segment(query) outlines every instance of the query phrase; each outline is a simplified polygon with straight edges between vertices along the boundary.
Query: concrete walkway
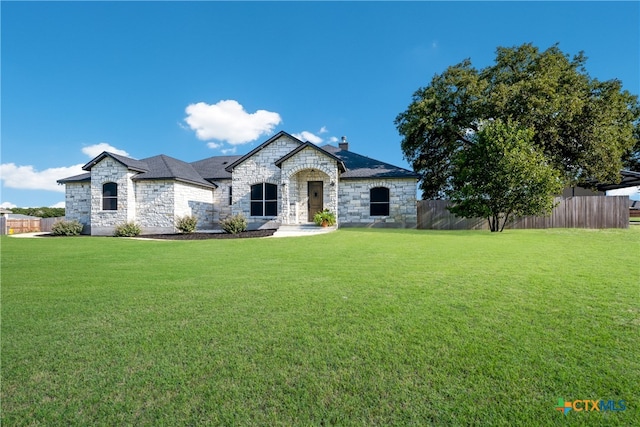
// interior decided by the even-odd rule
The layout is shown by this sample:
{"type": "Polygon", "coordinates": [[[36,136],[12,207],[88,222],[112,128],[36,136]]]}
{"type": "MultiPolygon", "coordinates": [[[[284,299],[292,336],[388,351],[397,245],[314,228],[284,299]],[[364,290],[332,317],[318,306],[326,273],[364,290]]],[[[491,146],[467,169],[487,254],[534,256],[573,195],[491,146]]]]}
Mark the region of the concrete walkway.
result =
{"type": "Polygon", "coordinates": [[[18,238],[27,238],[42,237],[40,236],[51,234],[50,232],[31,232],[29,233],[8,234],[7,233],[8,236],[18,238]]]}
{"type": "Polygon", "coordinates": [[[281,225],[272,237],[285,237],[308,236],[316,235],[321,234],[325,234],[337,230],[337,226],[323,227],[318,226],[314,224],[301,224],[299,225],[281,225]]]}

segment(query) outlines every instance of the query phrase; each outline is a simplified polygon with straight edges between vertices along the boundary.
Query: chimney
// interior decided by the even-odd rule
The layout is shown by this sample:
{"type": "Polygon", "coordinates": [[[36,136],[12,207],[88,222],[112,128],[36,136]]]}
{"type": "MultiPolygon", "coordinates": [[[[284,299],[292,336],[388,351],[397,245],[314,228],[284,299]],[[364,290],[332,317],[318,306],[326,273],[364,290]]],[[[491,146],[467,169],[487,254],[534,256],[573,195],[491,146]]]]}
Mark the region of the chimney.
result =
{"type": "Polygon", "coordinates": [[[342,150],[348,151],[349,144],[348,143],[346,136],[342,136],[341,141],[339,144],[339,148],[342,150]]]}

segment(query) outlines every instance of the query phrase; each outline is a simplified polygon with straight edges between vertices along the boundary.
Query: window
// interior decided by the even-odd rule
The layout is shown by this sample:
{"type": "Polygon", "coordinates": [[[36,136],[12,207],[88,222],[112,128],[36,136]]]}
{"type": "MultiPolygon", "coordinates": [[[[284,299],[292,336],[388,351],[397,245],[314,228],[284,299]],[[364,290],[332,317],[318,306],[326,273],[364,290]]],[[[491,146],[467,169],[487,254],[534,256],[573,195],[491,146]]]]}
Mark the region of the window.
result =
{"type": "Polygon", "coordinates": [[[389,216],[389,189],[384,187],[375,187],[370,190],[370,216],[389,216]]]}
{"type": "Polygon", "coordinates": [[[103,188],[102,195],[103,205],[102,210],[117,210],[117,184],[112,182],[103,184],[103,188]]]}
{"type": "Polygon", "coordinates": [[[232,188],[230,185],[229,189],[228,198],[228,203],[230,207],[232,204],[232,188]]]}
{"type": "Polygon", "coordinates": [[[266,183],[251,185],[251,216],[277,216],[277,185],[266,183]]]}

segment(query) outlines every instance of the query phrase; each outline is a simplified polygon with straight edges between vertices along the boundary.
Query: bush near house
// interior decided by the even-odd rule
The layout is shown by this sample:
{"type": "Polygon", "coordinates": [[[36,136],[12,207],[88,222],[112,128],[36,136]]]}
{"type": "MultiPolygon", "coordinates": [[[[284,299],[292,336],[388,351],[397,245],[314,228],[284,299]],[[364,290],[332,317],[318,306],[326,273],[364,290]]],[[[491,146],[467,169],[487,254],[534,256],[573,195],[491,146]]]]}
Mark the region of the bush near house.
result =
{"type": "Polygon", "coordinates": [[[236,234],[247,230],[247,221],[243,214],[237,214],[236,215],[230,216],[220,221],[220,225],[225,232],[232,234],[236,234]]]}
{"type": "Polygon", "coordinates": [[[176,227],[180,233],[187,234],[192,233],[196,231],[198,219],[195,215],[186,215],[177,219],[176,223],[176,227]]]}
{"type": "Polygon", "coordinates": [[[55,222],[52,226],[51,233],[56,236],[76,236],[81,234],[83,226],[78,220],[65,221],[67,220],[61,220],[55,222]]]}
{"type": "Polygon", "coordinates": [[[141,234],[141,227],[134,222],[126,222],[117,226],[114,233],[114,237],[135,237],[141,234]]]}

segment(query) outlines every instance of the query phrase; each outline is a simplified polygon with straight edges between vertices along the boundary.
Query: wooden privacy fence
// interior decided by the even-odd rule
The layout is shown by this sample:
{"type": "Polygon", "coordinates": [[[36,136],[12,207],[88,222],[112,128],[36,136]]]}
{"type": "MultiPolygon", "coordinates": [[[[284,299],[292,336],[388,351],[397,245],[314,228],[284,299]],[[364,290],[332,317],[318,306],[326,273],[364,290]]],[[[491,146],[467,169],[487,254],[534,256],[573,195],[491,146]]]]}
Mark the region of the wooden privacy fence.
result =
{"type": "Polygon", "coordinates": [[[56,221],[65,219],[62,217],[45,218],[31,219],[13,219],[2,216],[0,219],[0,234],[15,234],[33,232],[50,232],[53,225],[56,221]]]}
{"type": "MultiPolygon", "coordinates": [[[[555,199],[559,203],[553,210],[550,216],[545,217],[533,216],[518,218],[509,222],[505,228],[516,229],[571,228],[629,228],[629,201],[628,196],[577,196],[555,199]]],[[[453,230],[489,230],[487,218],[478,218],[468,219],[456,217],[446,209],[451,203],[447,200],[423,200],[418,202],[417,214],[418,218],[417,228],[422,229],[453,230]]]]}

